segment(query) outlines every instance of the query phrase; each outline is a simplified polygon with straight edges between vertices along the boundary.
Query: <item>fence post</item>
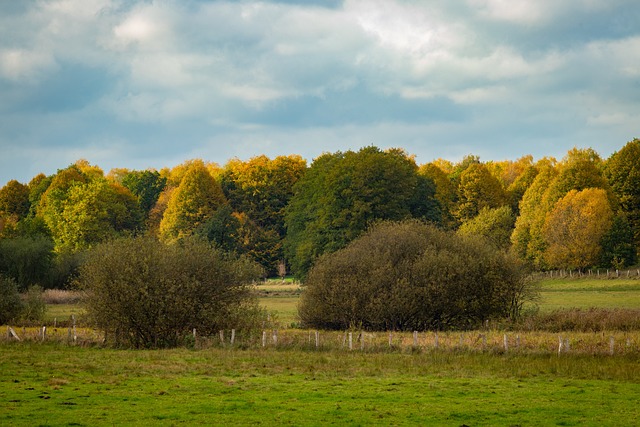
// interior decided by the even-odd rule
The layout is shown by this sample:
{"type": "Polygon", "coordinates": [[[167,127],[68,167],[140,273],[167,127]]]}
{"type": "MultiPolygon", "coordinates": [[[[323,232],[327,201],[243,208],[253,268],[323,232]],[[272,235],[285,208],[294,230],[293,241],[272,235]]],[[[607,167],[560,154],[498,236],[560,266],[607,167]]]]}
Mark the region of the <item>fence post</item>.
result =
{"type": "Polygon", "coordinates": [[[563,341],[562,336],[559,336],[558,354],[559,355],[560,355],[563,349],[563,341]]]}
{"type": "Polygon", "coordinates": [[[46,326],[43,326],[42,329],[42,341],[44,342],[46,338],[46,326]]]}
{"type": "Polygon", "coordinates": [[[392,347],[393,333],[391,330],[389,333],[389,347],[392,347]]]}
{"type": "Polygon", "coordinates": [[[266,345],[266,331],[263,331],[262,336],[262,347],[265,347],[266,345]]]}
{"type": "Polygon", "coordinates": [[[230,343],[233,347],[234,344],[235,338],[235,329],[232,329],[231,332],[231,339],[230,343]]]}
{"type": "Polygon", "coordinates": [[[439,339],[438,332],[435,332],[434,348],[435,346],[436,350],[439,346],[439,339]]]}
{"type": "Polygon", "coordinates": [[[365,336],[363,330],[360,334],[360,337],[361,351],[364,351],[365,343],[365,336]]]}
{"type": "Polygon", "coordinates": [[[220,342],[223,347],[224,345],[224,330],[220,330],[219,333],[220,342]]]}
{"type": "Polygon", "coordinates": [[[319,348],[319,331],[316,330],[315,333],[315,344],[316,348],[319,348]]]}
{"type": "Polygon", "coordinates": [[[273,331],[273,335],[272,337],[274,346],[277,346],[278,337],[278,333],[277,330],[275,330],[273,331]]]}
{"type": "Polygon", "coordinates": [[[414,347],[418,347],[418,331],[414,331],[413,334],[413,345],[414,347]]]}
{"type": "Polygon", "coordinates": [[[609,344],[610,350],[610,355],[612,355],[613,357],[615,350],[615,341],[614,336],[610,336],[609,344]]]}
{"type": "Polygon", "coordinates": [[[354,333],[350,332],[348,334],[348,344],[350,352],[352,349],[353,351],[353,334],[354,333]]]}

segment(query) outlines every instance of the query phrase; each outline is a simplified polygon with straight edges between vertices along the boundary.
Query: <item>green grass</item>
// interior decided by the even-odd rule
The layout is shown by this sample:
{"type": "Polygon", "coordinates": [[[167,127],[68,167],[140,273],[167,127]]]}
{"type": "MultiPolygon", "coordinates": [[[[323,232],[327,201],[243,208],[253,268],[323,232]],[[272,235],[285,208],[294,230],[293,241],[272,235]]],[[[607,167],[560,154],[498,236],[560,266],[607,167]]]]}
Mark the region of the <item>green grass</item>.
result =
{"type": "Polygon", "coordinates": [[[591,279],[548,279],[540,282],[540,300],[538,304],[541,311],[546,312],[566,308],[589,308],[593,307],[606,308],[640,308],[640,280],[628,279],[605,280],[591,279]]]}
{"type": "Polygon", "coordinates": [[[0,425],[175,425],[179,424],[234,425],[532,425],[634,425],[640,416],[640,364],[637,356],[617,357],[562,357],[429,352],[425,353],[366,353],[258,350],[249,351],[217,349],[198,350],[132,351],[17,343],[0,345],[0,425]]]}
{"type": "Polygon", "coordinates": [[[49,324],[53,324],[54,320],[58,322],[68,322],[72,315],[78,318],[85,312],[78,304],[48,304],[45,316],[45,323],[49,324]]]}

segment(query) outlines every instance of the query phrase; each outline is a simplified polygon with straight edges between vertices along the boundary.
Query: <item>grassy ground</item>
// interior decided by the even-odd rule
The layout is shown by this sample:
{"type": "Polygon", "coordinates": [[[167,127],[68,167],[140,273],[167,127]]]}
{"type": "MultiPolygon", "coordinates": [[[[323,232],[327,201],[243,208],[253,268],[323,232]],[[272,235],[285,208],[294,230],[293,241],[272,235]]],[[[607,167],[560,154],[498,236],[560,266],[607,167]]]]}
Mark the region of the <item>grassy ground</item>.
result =
{"type": "Polygon", "coordinates": [[[587,279],[548,279],[540,282],[540,299],[538,303],[541,311],[551,311],[563,308],[589,308],[593,307],[606,308],[640,308],[640,280],[634,279],[621,279],[609,280],[587,279]]]}
{"type": "Polygon", "coordinates": [[[30,426],[47,425],[221,425],[486,425],[591,425],[604,426],[634,425],[640,416],[640,362],[637,357],[578,357],[498,355],[445,352],[364,354],[360,353],[260,350],[249,351],[217,349],[199,350],[131,351],[32,344],[0,344],[0,425],[30,426]]]}

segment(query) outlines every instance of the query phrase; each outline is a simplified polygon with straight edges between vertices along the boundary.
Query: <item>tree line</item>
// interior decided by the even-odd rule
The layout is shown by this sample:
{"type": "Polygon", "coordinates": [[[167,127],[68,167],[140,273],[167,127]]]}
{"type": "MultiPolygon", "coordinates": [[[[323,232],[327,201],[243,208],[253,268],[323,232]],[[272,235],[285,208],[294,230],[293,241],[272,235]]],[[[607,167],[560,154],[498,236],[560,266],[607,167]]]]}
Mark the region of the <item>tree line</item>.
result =
{"type": "Polygon", "coordinates": [[[15,280],[22,290],[35,283],[45,287],[64,287],[80,266],[89,248],[121,236],[150,235],[167,244],[196,236],[227,253],[235,253],[256,261],[269,277],[290,272],[304,280],[319,257],[345,248],[377,222],[416,219],[457,234],[482,236],[495,250],[508,251],[536,269],[582,269],[594,266],[618,268],[636,264],[640,242],[640,140],[634,139],[604,160],[594,150],[573,148],[560,160],[549,157],[534,161],[532,155],[513,160],[484,162],[472,154],[456,163],[440,159],[420,165],[402,149],[383,150],[372,146],[355,151],[324,153],[309,164],[298,155],[282,156],[271,159],[263,155],[245,161],[233,159],[223,166],[198,159],[160,170],[113,169],[107,173],[83,159],[49,176],[39,174],[26,184],[13,180],[0,189],[0,273],[15,280]]]}

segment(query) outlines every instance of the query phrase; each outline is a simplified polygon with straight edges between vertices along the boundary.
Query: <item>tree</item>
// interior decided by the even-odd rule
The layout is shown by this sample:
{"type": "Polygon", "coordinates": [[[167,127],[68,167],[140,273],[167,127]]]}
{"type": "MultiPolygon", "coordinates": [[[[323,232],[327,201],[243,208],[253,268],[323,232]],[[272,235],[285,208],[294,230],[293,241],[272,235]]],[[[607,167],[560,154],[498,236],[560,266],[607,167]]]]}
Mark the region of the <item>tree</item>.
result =
{"type": "Polygon", "coordinates": [[[164,189],[166,185],[167,179],[160,176],[159,172],[155,171],[146,170],[144,171],[132,171],[122,175],[121,184],[130,190],[132,194],[136,196],[141,209],[145,216],[147,216],[152,207],[156,204],[160,194],[164,189]]]}
{"type": "Polygon", "coordinates": [[[193,161],[176,190],[172,194],[161,222],[159,232],[164,241],[174,241],[192,235],[194,231],[211,218],[216,210],[227,202],[220,185],[209,172],[203,162],[193,161]]]}
{"type": "Polygon", "coordinates": [[[605,164],[604,173],[613,191],[619,199],[622,212],[624,213],[633,233],[635,247],[640,250],[640,139],[634,139],[626,144],[621,150],[612,154],[605,164]]]}
{"type": "Polygon", "coordinates": [[[483,241],[439,230],[431,225],[412,220],[398,223],[382,222],[341,250],[324,256],[316,263],[309,273],[299,307],[299,315],[305,326],[335,329],[343,329],[355,326],[371,330],[424,330],[478,327],[485,319],[517,317],[531,288],[520,265],[502,251],[497,251],[483,241]]]}
{"type": "Polygon", "coordinates": [[[545,258],[549,266],[557,268],[577,269],[597,265],[602,253],[601,241],[605,235],[611,228],[613,220],[613,214],[606,190],[593,188],[579,191],[573,190],[556,203],[552,211],[548,213],[543,230],[548,246],[545,252],[545,258]]]}
{"type": "Polygon", "coordinates": [[[457,200],[456,188],[449,178],[448,174],[433,162],[422,165],[419,169],[419,174],[430,179],[435,185],[435,198],[438,202],[441,210],[441,222],[444,227],[448,229],[452,229],[456,228],[456,221],[454,214],[455,201],[457,200]]]}
{"type": "Polygon", "coordinates": [[[633,231],[624,213],[614,216],[612,225],[609,231],[605,233],[601,241],[602,253],[599,265],[605,267],[612,267],[618,269],[634,265],[637,261],[637,250],[634,239],[633,231]]]}
{"type": "Polygon", "coordinates": [[[503,206],[503,207],[491,209],[484,207],[476,217],[463,223],[457,231],[462,235],[473,235],[482,236],[498,249],[507,250],[511,245],[510,238],[514,228],[515,218],[509,206],[503,206]]]}
{"type": "Polygon", "coordinates": [[[51,231],[57,250],[80,250],[111,237],[139,229],[142,223],[142,216],[135,198],[128,190],[116,183],[111,183],[101,176],[90,180],[85,177],[85,181],[75,180],[66,185],[64,191],[60,188],[54,188],[55,180],[45,194],[44,203],[40,207],[40,213],[51,231]]]}
{"type": "Polygon", "coordinates": [[[10,322],[17,319],[22,311],[22,304],[16,283],[12,278],[6,277],[0,274],[0,324],[4,325],[10,322]]]}
{"type": "Polygon", "coordinates": [[[469,166],[460,174],[458,190],[458,200],[456,214],[459,220],[466,221],[477,216],[483,208],[497,208],[507,204],[506,194],[499,180],[491,174],[486,166],[480,163],[474,163],[469,166]]]}
{"type": "Polygon", "coordinates": [[[221,329],[232,328],[241,329],[254,328],[259,324],[261,311],[249,284],[261,275],[261,270],[256,264],[245,258],[232,257],[201,240],[193,239],[183,239],[178,243],[166,245],[151,237],[137,237],[109,241],[96,246],[91,252],[80,270],[78,286],[87,292],[86,307],[88,317],[118,343],[137,348],[175,347],[195,328],[202,335],[217,333],[221,329]]]}
{"type": "Polygon", "coordinates": [[[401,150],[394,149],[383,151],[375,147],[367,147],[355,152],[325,154],[317,158],[297,184],[286,213],[287,236],[285,242],[285,252],[294,272],[298,277],[303,278],[317,257],[324,253],[338,250],[357,237],[374,221],[382,219],[399,220],[414,217],[439,222],[440,218],[439,206],[435,198],[435,186],[429,178],[419,176],[415,162],[401,150]]]}
{"type": "Polygon", "coordinates": [[[28,186],[20,183],[16,180],[10,180],[5,186],[0,189],[0,216],[4,216],[6,217],[13,216],[18,220],[24,217],[28,214],[30,206],[29,197],[29,190],[28,186]]]}
{"type": "Polygon", "coordinates": [[[9,239],[0,239],[0,274],[12,279],[20,291],[25,291],[30,286],[39,284],[43,286],[48,283],[50,271],[52,267],[54,258],[53,249],[53,243],[50,239],[40,236],[34,237],[17,237],[9,239]]]}

